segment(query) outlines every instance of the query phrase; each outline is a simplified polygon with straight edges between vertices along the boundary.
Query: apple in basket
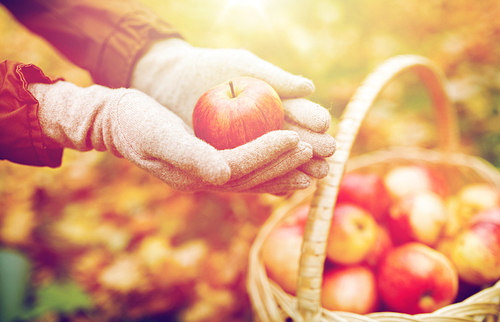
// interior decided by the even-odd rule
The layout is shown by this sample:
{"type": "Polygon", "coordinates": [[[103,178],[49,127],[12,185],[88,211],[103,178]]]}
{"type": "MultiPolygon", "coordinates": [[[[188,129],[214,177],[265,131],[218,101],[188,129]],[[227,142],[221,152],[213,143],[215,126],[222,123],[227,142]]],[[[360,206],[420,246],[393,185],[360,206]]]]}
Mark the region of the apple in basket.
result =
{"type": "Polygon", "coordinates": [[[350,312],[358,314],[367,314],[375,311],[378,306],[378,294],[375,274],[371,268],[361,265],[355,265],[351,266],[342,266],[327,270],[324,274],[322,288],[321,299],[323,307],[331,311],[341,311],[350,312]]]}
{"type": "Polygon", "coordinates": [[[457,268],[460,278],[468,283],[475,285],[486,285],[500,279],[500,208],[496,207],[479,213],[472,219],[470,226],[456,236],[449,250],[449,256],[457,268]]]}
{"type": "Polygon", "coordinates": [[[391,235],[387,227],[382,225],[378,225],[377,234],[376,240],[373,246],[370,250],[365,259],[365,263],[372,267],[376,267],[380,259],[384,256],[386,252],[394,246],[393,240],[391,235]]]}
{"type": "Polygon", "coordinates": [[[429,313],[452,303],[456,298],[458,291],[458,274],[452,262],[440,252],[424,244],[416,242],[410,242],[396,247],[388,251],[379,264],[377,272],[377,284],[381,298],[387,308],[393,311],[410,314],[429,313]]]}
{"type": "Polygon", "coordinates": [[[335,263],[342,264],[355,264],[364,261],[372,248],[373,248],[377,238],[377,230],[378,225],[372,215],[364,209],[353,204],[347,203],[341,203],[336,205],[333,215],[326,247],[326,254],[329,260],[335,263]]]}
{"type": "Polygon", "coordinates": [[[303,238],[305,226],[310,207],[307,204],[298,208],[279,226],[273,229],[265,239],[261,248],[262,256],[262,260],[266,269],[269,278],[275,282],[285,291],[295,296],[303,238]]]}
{"type": "Polygon", "coordinates": [[[474,225],[480,223],[492,223],[498,225],[500,225],[500,206],[496,206],[498,207],[488,208],[476,213],[471,219],[469,222],[469,225],[474,225]]]}
{"type": "Polygon", "coordinates": [[[500,190],[494,186],[484,183],[476,183],[474,184],[469,184],[463,187],[457,194],[462,211],[468,214],[468,218],[472,217],[472,215],[480,211],[493,208],[500,206],[500,190]]]}
{"type": "Polygon", "coordinates": [[[484,210],[495,208],[500,206],[500,190],[494,186],[484,183],[473,183],[464,186],[459,190],[457,194],[449,198],[447,204],[449,217],[446,224],[445,235],[448,237],[454,237],[462,230],[469,225],[469,221],[473,218],[475,214],[484,210]]]}
{"type": "Polygon", "coordinates": [[[380,175],[373,173],[346,173],[342,179],[339,188],[337,200],[338,203],[348,202],[353,203],[365,209],[372,214],[375,219],[379,221],[385,218],[391,199],[389,194],[385,186],[383,179],[380,175]]]}
{"type": "Polygon", "coordinates": [[[441,237],[447,221],[447,213],[444,200],[440,196],[433,192],[426,190],[403,196],[394,202],[389,211],[388,225],[390,228],[391,234],[396,244],[411,241],[418,241],[433,247],[441,237]]]}
{"type": "Polygon", "coordinates": [[[197,137],[205,141],[219,150],[230,149],[244,144],[274,130],[282,130],[284,121],[284,114],[280,98],[274,89],[264,81],[249,77],[239,77],[214,87],[205,92],[198,100],[193,111],[192,119],[194,132],[197,137]]]}
{"type": "Polygon", "coordinates": [[[391,196],[396,199],[406,195],[425,190],[429,190],[434,192],[443,197],[446,197],[447,193],[447,189],[445,181],[441,178],[439,174],[428,167],[421,165],[413,164],[411,165],[405,165],[397,166],[386,173],[384,177],[384,182],[391,196]]]}

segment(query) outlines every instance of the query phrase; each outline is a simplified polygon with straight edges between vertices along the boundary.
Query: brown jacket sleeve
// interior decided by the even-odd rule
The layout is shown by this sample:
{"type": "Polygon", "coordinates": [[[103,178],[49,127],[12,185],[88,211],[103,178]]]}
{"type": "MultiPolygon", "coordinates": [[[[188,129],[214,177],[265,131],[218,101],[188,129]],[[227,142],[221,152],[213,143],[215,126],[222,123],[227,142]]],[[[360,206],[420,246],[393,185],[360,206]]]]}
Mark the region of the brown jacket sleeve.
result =
{"type": "Polygon", "coordinates": [[[43,37],[75,64],[89,71],[96,83],[110,87],[129,87],[131,75],[136,61],[152,42],[161,39],[181,36],[172,26],[165,22],[139,2],[131,0],[0,0],[11,13],[23,24],[33,32],[43,37]]]}
{"type": "Polygon", "coordinates": [[[53,83],[62,79],[45,76],[39,68],[30,64],[23,64],[12,61],[4,61],[0,63],[0,159],[5,159],[14,162],[27,165],[55,167],[60,166],[62,157],[62,149],[48,149],[44,143],[41,127],[37,116],[39,104],[27,89],[28,84],[33,83],[53,83]]]}

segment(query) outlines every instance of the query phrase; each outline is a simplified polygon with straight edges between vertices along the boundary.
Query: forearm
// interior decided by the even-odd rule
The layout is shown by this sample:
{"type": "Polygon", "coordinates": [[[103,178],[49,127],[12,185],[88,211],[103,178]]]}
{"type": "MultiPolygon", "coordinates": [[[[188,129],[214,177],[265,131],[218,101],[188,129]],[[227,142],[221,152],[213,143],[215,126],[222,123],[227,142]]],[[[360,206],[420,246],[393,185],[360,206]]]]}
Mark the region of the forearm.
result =
{"type": "Polygon", "coordinates": [[[60,82],[48,85],[42,83],[30,84],[28,88],[30,92],[40,102],[40,106],[38,115],[40,124],[45,135],[47,144],[52,147],[64,147],[86,152],[90,150],[104,151],[108,150],[116,156],[122,156],[115,148],[116,144],[113,140],[113,132],[117,132],[116,125],[113,121],[116,117],[112,115],[118,107],[121,98],[127,93],[128,89],[111,89],[98,85],[94,85],[84,88],[68,82],[60,82]]]}
{"type": "Polygon", "coordinates": [[[33,32],[43,37],[75,64],[89,71],[96,83],[110,87],[129,87],[132,71],[138,58],[148,49],[153,41],[181,36],[173,27],[161,19],[146,7],[137,2],[130,0],[99,0],[79,1],[57,0],[0,0],[12,13],[18,20],[33,32]]]}
{"type": "Polygon", "coordinates": [[[50,84],[60,79],[46,76],[40,69],[33,65],[20,63],[12,61],[2,61],[0,65],[0,160],[4,159],[17,163],[31,165],[56,167],[61,164],[62,148],[58,147],[50,147],[47,143],[47,138],[43,133],[38,119],[39,103],[31,94],[28,89],[29,84],[36,82],[50,84]]]}

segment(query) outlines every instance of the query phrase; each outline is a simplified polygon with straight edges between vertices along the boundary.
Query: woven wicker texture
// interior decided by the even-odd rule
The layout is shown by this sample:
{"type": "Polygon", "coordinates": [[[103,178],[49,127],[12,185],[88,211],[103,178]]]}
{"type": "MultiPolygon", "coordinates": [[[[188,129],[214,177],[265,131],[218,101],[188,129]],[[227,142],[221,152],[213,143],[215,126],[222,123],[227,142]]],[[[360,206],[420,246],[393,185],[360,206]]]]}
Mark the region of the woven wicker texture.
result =
{"type": "Polygon", "coordinates": [[[262,227],[250,251],[248,280],[247,287],[255,312],[256,319],[262,321],[337,321],[342,322],[365,321],[377,322],[432,321],[454,322],[467,321],[499,321],[500,311],[500,282],[472,296],[464,301],[450,305],[429,314],[410,315],[391,312],[380,312],[364,315],[342,312],[332,312],[322,308],[320,303],[323,269],[326,256],[326,243],[339,186],[343,174],[347,171],[368,169],[376,171],[398,163],[424,162],[433,167],[438,167],[453,187],[460,187],[467,183],[478,182],[486,182],[500,188],[500,174],[494,166],[479,158],[459,153],[458,148],[460,140],[455,112],[450,103],[446,90],[445,79],[438,68],[429,60],[421,56],[405,55],[391,58],[382,64],[365,79],[352,98],[340,119],[335,136],[337,143],[337,151],[328,161],[330,165],[330,171],[327,177],[317,182],[317,186],[305,191],[298,192],[281,206],[277,208],[262,227]],[[362,122],[368,111],[387,84],[403,72],[413,72],[417,74],[428,91],[432,100],[434,109],[439,141],[437,150],[419,148],[395,147],[369,153],[350,159],[350,152],[362,122]],[[296,297],[292,296],[284,291],[268,277],[260,256],[260,249],[269,232],[296,207],[302,204],[310,204],[311,208],[306,225],[300,262],[296,297]]]}

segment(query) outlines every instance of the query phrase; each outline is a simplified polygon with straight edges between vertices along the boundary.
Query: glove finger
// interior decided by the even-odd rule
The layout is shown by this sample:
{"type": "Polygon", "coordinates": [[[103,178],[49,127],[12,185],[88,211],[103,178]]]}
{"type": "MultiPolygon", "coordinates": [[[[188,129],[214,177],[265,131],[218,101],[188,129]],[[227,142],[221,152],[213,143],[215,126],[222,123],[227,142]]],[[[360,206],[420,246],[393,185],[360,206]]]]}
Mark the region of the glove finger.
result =
{"type": "MultiPolygon", "coordinates": [[[[291,171],[298,171],[294,169],[309,161],[312,156],[312,150],[309,144],[299,141],[299,144],[292,150],[284,153],[260,169],[258,169],[240,178],[230,181],[223,185],[210,185],[189,173],[159,160],[141,160],[140,167],[146,170],[162,180],[174,189],[191,192],[198,191],[237,192],[243,192],[255,186],[286,174],[291,171]]],[[[302,181],[306,180],[302,177],[302,181]]]]}
{"type": "Polygon", "coordinates": [[[298,98],[296,99],[287,99],[282,101],[283,108],[285,113],[285,117],[287,120],[302,126],[314,132],[320,133],[324,133],[329,129],[331,121],[331,116],[327,109],[309,100],[302,98],[298,98]]]}
{"type": "Polygon", "coordinates": [[[295,124],[285,121],[283,129],[296,131],[298,133],[301,140],[308,143],[312,146],[314,156],[317,157],[324,158],[332,156],[335,152],[336,148],[336,141],[331,135],[327,134],[318,133],[310,131],[295,124]]]}
{"type": "Polygon", "coordinates": [[[277,195],[282,195],[290,191],[305,189],[309,187],[312,181],[310,177],[300,171],[296,170],[293,170],[288,173],[284,175],[254,187],[244,192],[255,193],[269,193],[277,195]]]}
{"type": "Polygon", "coordinates": [[[200,190],[200,188],[205,186],[208,184],[199,178],[180,169],[162,160],[150,159],[132,160],[135,165],[161,180],[174,189],[189,192],[200,190]]]}
{"type": "Polygon", "coordinates": [[[247,50],[235,49],[230,50],[226,49],[221,49],[216,52],[212,53],[217,59],[223,67],[219,70],[227,71],[227,77],[244,76],[250,76],[263,80],[272,86],[281,98],[289,98],[304,97],[310,95],[315,89],[313,82],[307,78],[289,73],[271,63],[260,58],[247,50]]]}
{"type": "Polygon", "coordinates": [[[323,159],[314,159],[314,158],[302,165],[297,169],[312,177],[319,179],[321,179],[327,176],[329,171],[329,165],[327,161],[323,159]]]}
{"type": "Polygon", "coordinates": [[[282,154],[297,147],[300,141],[298,134],[294,131],[272,131],[248,143],[233,149],[219,151],[226,159],[231,169],[231,180],[238,179],[259,168],[260,168],[276,159],[282,154]]]}
{"type": "Polygon", "coordinates": [[[210,190],[229,192],[242,192],[250,189],[253,187],[286,174],[291,171],[295,171],[296,168],[309,161],[312,156],[312,150],[310,145],[301,141],[298,146],[294,149],[285,153],[273,161],[262,168],[248,174],[238,179],[230,181],[222,186],[215,186],[206,188],[210,190]]]}
{"type": "Polygon", "coordinates": [[[186,135],[184,138],[180,137],[178,139],[179,149],[178,153],[169,153],[168,160],[175,166],[186,172],[191,173],[202,180],[210,184],[218,185],[222,185],[230,180],[231,172],[230,167],[225,158],[218,151],[202,141],[197,139],[193,136],[186,135]]]}

